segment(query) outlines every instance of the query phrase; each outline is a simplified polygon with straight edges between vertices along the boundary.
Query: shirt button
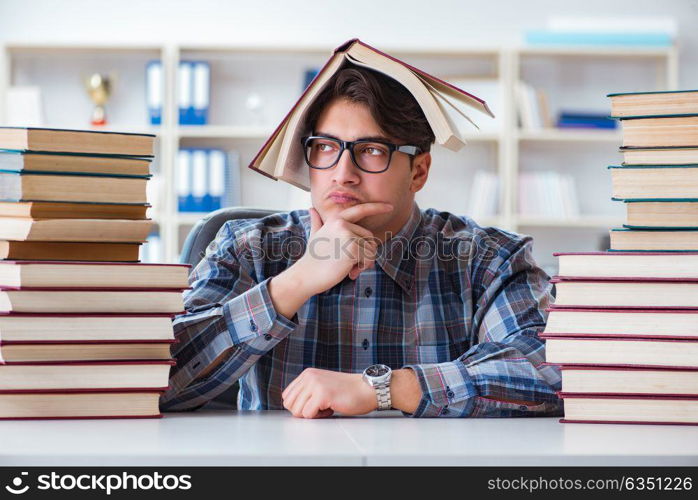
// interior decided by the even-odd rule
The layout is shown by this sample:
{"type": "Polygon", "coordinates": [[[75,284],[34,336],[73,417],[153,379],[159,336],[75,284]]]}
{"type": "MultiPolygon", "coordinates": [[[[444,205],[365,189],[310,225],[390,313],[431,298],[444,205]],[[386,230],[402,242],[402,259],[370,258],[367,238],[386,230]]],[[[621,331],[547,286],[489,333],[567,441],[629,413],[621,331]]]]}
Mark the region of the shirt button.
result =
{"type": "Polygon", "coordinates": [[[448,398],[450,399],[454,397],[454,395],[453,391],[449,390],[447,393],[448,398]]]}
{"type": "Polygon", "coordinates": [[[518,409],[522,410],[526,410],[529,408],[525,405],[522,405],[518,407],[520,408],[518,409]]]}
{"type": "Polygon", "coordinates": [[[367,287],[364,292],[366,297],[370,297],[372,293],[372,289],[371,287],[367,287]]]}
{"type": "Polygon", "coordinates": [[[250,327],[251,331],[257,331],[257,326],[254,320],[250,320],[250,327]]]}
{"type": "Polygon", "coordinates": [[[449,409],[446,407],[444,407],[442,411],[442,414],[447,414],[449,413],[449,409]]]}
{"type": "Polygon", "coordinates": [[[272,339],[272,335],[267,333],[267,334],[264,335],[264,339],[268,341],[272,339]]]}
{"type": "Polygon", "coordinates": [[[369,341],[366,339],[364,339],[362,343],[362,346],[364,350],[367,350],[369,346],[369,341]]]}

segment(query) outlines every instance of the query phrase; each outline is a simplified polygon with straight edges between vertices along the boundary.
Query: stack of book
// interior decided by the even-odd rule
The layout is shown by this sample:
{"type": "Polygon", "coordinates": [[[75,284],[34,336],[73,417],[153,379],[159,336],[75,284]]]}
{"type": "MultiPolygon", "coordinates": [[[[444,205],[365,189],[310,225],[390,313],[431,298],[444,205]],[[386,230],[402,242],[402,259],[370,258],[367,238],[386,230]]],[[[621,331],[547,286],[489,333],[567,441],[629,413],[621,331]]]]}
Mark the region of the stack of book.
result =
{"type": "Polygon", "coordinates": [[[145,218],[148,159],[135,159],[152,154],[152,136],[43,129],[0,129],[0,143],[3,168],[0,177],[0,234],[6,250],[0,263],[0,418],[100,418],[161,416],[158,405],[159,396],[167,387],[172,360],[169,348],[174,341],[171,317],[183,311],[182,292],[188,285],[188,265],[138,264],[138,247],[147,234],[151,223],[145,218]]]}
{"type": "Polygon", "coordinates": [[[560,262],[559,275],[553,279],[556,289],[555,304],[550,308],[546,328],[541,337],[546,339],[546,363],[561,365],[565,422],[684,424],[698,424],[698,246],[685,236],[698,231],[698,212],[692,211],[698,195],[685,189],[698,185],[698,163],[677,163],[691,156],[690,150],[698,147],[698,133],[689,125],[678,125],[673,120],[691,118],[698,112],[698,92],[650,93],[613,95],[613,114],[620,118],[625,133],[623,152],[642,153],[645,164],[626,164],[612,169],[615,195],[628,203],[628,222],[623,230],[611,230],[611,252],[555,254],[560,262]],[[640,210],[629,210],[635,203],[647,205],[640,210]],[[630,235],[627,239],[618,239],[618,233],[630,235]]]}

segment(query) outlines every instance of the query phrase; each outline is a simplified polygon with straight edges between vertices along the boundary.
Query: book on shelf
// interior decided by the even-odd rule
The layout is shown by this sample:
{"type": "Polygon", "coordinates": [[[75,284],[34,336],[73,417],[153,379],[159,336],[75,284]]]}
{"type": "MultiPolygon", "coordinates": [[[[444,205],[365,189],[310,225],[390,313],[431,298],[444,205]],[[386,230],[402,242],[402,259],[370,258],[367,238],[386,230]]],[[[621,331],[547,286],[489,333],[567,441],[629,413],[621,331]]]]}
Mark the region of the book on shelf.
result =
{"type": "Polygon", "coordinates": [[[634,92],[607,94],[611,101],[611,115],[615,117],[628,117],[644,115],[659,116],[682,114],[698,114],[698,90],[678,90],[674,91],[634,92]]]}
{"type": "Polygon", "coordinates": [[[0,127],[0,149],[30,152],[57,152],[132,156],[149,158],[153,157],[153,150],[155,135],[151,134],[141,134],[122,132],[87,130],[27,127],[0,127]]]}
{"type": "Polygon", "coordinates": [[[576,191],[574,176],[550,170],[548,171],[524,172],[519,173],[518,194],[518,212],[521,217],[534,216],[557,218],[574,218],[580,216],[579,203],[576,191]]]}
{"type": "Polygon", "coordinates": [[[25,419],[98,418],[157,418],[162,417],[159,408],[159,399],[164,390],[157,388],[152,389],[139,389],[131,391],[102,389],[98,390],[67,390],[58,392],[42,391],[0,391],[0,419],[25,419]]]}
{"type": "Polygon", "coordinates": [[[498,214],[499,200],[499,179],[497,175],[491,172],[480,169],[476,171],[471,187],[466,212],[471,218],[493,217],[498,214]]]}
{"type": "Polygon", "coordinates": [[[572,252],[570,253],[554,253],[553,255],[558,258],[560,275],[569,277],[592,278],[633,278],[638,279],[647,278],[698,279],[698,253],[632,252],[572,252]]]}
{"type": "Polygon", "coordinates": [[[534,87],[526,82],[519,80],[516,84],[515,89],[515,93],[518,122],[520,128],[527,130],[538,130],[550,128],[554,126],[546,92],[541,89],[534,87]]]}
{"type": "Polygon", "coordinates": [[[616,122],[608,118],[607,114],[588,112],[560,110],[555,127],[564,129],[571,128],[594,129],[616,129],[616,122]]]}
{"type": "Polygon", "coordinates": [[[0,240],[0,260],[34,260],[57,261],[82,261],[135,262],[139,261],[139,251],[140,243],[69,242],[43,241],[6,241],[0,240]]]}
{"type": "Polygon", "coordinates": [[[698,368],[698,339],[636,338],[607,338],[581,337],[541,334],[546,342],[546,362],[557,364],[631,365],[658,366],[668,366],[680,368],[698,368]]]}
{"type": "Polygon", "coordinates": [[[437,143],[453,151],[459,151],[465,144],[465,130],[460,130],[457,124],[467,122],[474,124],[465,111],[468,107],[493,117],[493,114],[485,101],[444,81],[376,49],[355,38],[337,47],[311,84],[303,93],[250,163],[250,168],[273,179],[280,179],[305,190],[309,190],[309,173],[304,163],[301,139],[308,131],[303,128],[308,108],[333,75],[343,67],[354,65],[382,72],[399,82],[413,95],[423,111],[435,135],[437,143]]]}
{"type": "MultiPolygon", "coordinates": [[[[683,395],[698,396],[698,368],[682,367],[661,367],[645,365],[609,365],[587,364],[560,364],[562,379],[561,393],[569,393],[641,395],[669,395],[676,396],[683,395]]],[[[554,364],[545,362],[544,365],[554,364]]]]}
{"type": "Polygon", "coordinates": [[[635,229],[661,228],[684,229],[698,229],[698,198],[675,199],[663,198],[655,199],[623,199],[627,214],[625,227],[635,229]]]}
{"type": "Polygon", "coordinates": [[[619,151],[623,156],[623,165],[698,165],[698,146],[692,147],[620,147],[619,151]]]}
{"type": "Polygon", "coordinates": [[[698,425],[698,397],[657,395],[647,396],[603,395],[568,393],[559,392],[559,396],[564,400],[565,417],[559,421],[566,423],[606,423],[629,424],[663,424],[698,425]]]}
{"type": "Polygon", "coordinates": [[[10,218],[3,218],[0,227],[0,240],[31,241],[96,242],[123,243],[143,243],[150,231],[152,224],[151,219],[141,220],[109,219],[50,219],[10,218]]]}
{"type": "Polygon", "coordinates": [[[126,204],[83,202],[65,202],[59,201],[53,202],[31,201],[14,202],[6,201],[0,201],[0,217],[31,218],[41,219],[45,218],[76,219],[94,218],[101,219],[121,219],[142,220],[147,219],[146,213],[151,204],[146,203],[140,204],[126,204]]]}
{"type": "Polygon", "coordinates": [[[684,115],[638,116],[618,118],[621,124],[623,139],[622,147],[644,148],[657,147],[695,147],[698,143],[698,114],[686,114],[684,115]]]}
{"type": "Polygon", "coordinates": [[[59,174],[55,173],[48,174],[33,172],[27,172],[1,171],[0,176],[0,201],[88,202],[99,203],[135,204],[141,205],[147,203],[146,190],[148,176],[122,176],[70,173],[59,174]]]}
{"type": "Polygon", "coordinates": [[[143,361],[85,361],[63,362],[13,362],[0,364],[0,391],[57,391],[75,389],[115,389],[128,390],[150,388],[158,388],[163,391],[167,388],[170,368],[175,364],[175,360],[145,360],[143,361]]]}
{"type": "Polygon", "coordinates": [[[48,288],[52,287],[63,288],[124,288],[128,289],[149,288],[182,290],[188,288],[188,274],[191,266],[184,264],[146,264],[95,262],[57,262],[35,261],[9,261],[0,263],[0,287],[9,288],[48,288]]]}
{"type": "Polygon", "coordinates": [[[670,309],[691,308],[698,309],[698,278],[693,279],[681,278],[613,278],[591,277],[586,278],[562,276],[556,276],[551,281],[556,287],[555,307],[628,308],[666,308],[670,309]]]}
{"type": "Polygon", "coordinates": [[[565,336],[602,338],[609,337],[693,339],[698,339],[698,311],[691,309],[672,310],[664,309],[638,309],[600,308],[596,309],[588,308],[563,308],[551,307],[548,311],[548,319],[543,334],[547,336],[565,336]]]}
{"type": "Polygon", "coordinates": [[[103,288],[80,290],[73,287],[69,288],[49,288],[32,287],[28,288],[0,288],[0,313],[93,313],[116,314],[138,314],[163,313],[180,314],[185,312],[182,299],[182,290],[170,289],[107,289],[103,288]]]}
{"type": "Polygon", "coordinates": [[[610,230],[611,251],[698,251],[698,229],[646,229],[614,228],[610,230]]]}
{"type": "Polygon", "coordinates": [[[152,158],[129,157],[118,155],[96,155],[72,153],[50,152],[35,152],[12,150],[0,150],[0,171],[71,173],[87,173],[107,175],[118,175],[146,177],[150,175],[150,166],[152,158]]]}

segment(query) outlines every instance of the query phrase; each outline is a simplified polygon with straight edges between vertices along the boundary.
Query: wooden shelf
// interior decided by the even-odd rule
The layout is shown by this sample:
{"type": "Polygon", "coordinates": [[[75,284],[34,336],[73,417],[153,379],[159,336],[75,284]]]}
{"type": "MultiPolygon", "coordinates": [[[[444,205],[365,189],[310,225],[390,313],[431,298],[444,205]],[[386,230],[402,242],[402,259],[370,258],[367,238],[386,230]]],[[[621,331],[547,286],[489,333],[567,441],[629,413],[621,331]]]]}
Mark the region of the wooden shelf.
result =
{"type": "Polygon", "coordinates": [[[580,129],[543,129],[539,130],[518,130],[517,137],[519,141],[542,141],[565,142],[615,142],[620,146],[622,142],[622,135],[619,130],[602,130],[580,129]]]}
{"type": "Polygon", "coordinates": [[[531,216],[520,216],[515,217],[517,227],[559,227],[582,228],[605,228],[618,227],[622,225],[624,221],[621,217],[605,216],[583,216],[575,218],[562,218],[531,216]]]}

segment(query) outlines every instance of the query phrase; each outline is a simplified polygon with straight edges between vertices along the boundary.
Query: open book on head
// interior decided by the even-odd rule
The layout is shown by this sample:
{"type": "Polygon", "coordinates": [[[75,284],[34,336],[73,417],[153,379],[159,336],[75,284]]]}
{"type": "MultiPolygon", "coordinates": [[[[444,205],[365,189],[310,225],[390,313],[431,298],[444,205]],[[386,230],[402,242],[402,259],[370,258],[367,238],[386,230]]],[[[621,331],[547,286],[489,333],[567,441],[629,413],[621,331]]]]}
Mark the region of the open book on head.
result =
{"type": "Polygon", "coordinates": [[[466,108],[472,108],[490,116],[495,117],[485,101],[444,81],[376,49],[356,39],[351,39],[335,49],[333,54],[250,163],[249,167],[276,180],[281,179],[306,191],[310,190],[309,172],[305,164],[301,137],[311,132],[305,129],[307,112],[312,103],[339,70],[350,65],[360,66],[383,73],[402,84],[414,97],[420,106],[436,138],[437,143],[453,151],[459,151],[465,144],[464,138],[468,124],[478,127],[466,113],[466,108]]]}

